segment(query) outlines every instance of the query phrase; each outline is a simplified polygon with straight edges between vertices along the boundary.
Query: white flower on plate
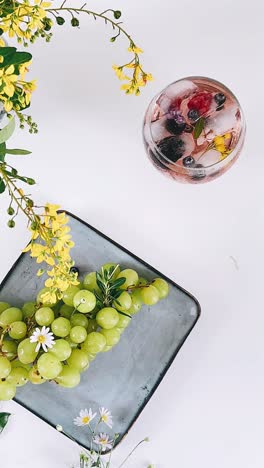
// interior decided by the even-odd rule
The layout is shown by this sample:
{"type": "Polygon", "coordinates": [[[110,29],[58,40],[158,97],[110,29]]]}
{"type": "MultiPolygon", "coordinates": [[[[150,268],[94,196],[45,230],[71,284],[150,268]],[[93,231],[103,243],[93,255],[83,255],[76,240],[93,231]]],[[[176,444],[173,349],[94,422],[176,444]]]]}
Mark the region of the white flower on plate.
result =
{"type": "Polygon", "coordinates": [[[89,425],[90,422],[94,419],[97,414],[98,413],[93,413],[91,407],[89,410],[85,409],[80,411],[80,412],[79,416],[74,419],[74,424],[78,426],[82,426],[89,425]]]}
{"type": "Polygon", "coordinates": [[[100,409],[99,407],[100,419],[101,421],[105,423],[108,427],[112,428],[113,426],[112,416],[110,411],[103,407],[101,407],[100,409]]]}
{"type": "Polygon", "coordinates": [[[101,434],[96,434],[93,439],[94,443],[101,446],[102,451],[104,451],[107,449],[112,449],[113,447],[113,442],[106,433],[99,433],[101,434]]]}
{"type": "Polygon", "coordinates": [[[46,348],[51,348],[55,345],[54,336],[52,332],[50,332],[50,328],[48,327],[43,326],[41,329],[37,328],[35,330],[31,336],[30,338],[30,342],[32,343],[36,342],[37,344],[35,351],[38,352],[41,346],[46,353],[49,350],[46,348]]]}

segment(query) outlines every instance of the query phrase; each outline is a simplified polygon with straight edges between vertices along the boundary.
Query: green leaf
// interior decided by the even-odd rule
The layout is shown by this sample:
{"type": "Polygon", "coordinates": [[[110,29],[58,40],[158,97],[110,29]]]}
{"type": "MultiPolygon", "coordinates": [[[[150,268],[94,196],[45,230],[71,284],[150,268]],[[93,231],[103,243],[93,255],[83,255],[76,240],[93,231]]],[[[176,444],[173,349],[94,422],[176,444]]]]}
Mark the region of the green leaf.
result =
{"type": "Polygon", "coordinates": [[[1,177],[0,180],[0,194],[2,194],[5,190],[6,186],[4,181],[1,177]]]}
{"type": "Polygon", "coordinates": [[[1,413],[0,414],[0,433],[1,433],[7,424],[8,422],[8,420],[11,414],[9,413],[3,412],[1,413]]]}
{"type": "Polygon", "coordinates": [[[6,153],[6,145],[7,144],[4,143],[0,144],[0,161],[3,162],[4,162],[6,153]]]}
{"type": "Polygon", "coordinates": [[[194,139],[198,139],[201,133],[204,128],[205,120],[202,116],[201,119],[200,117],[196,123],[194,130],[193,137],[194,135],[194,139]]]}
{"type": "Polygon", "coordinates": [[[122,277],[120,278],[119,278],[112,283],[111,288],[118,288],[123,285],[126,281],[126,278],[122,277]]]}
{"type": "Polygon", "coordinates": [[[118,313],[125,316],[129,318],[132,318],[132,316],[124,312],[120,311],[118,311],[118,313]]]}
{"type": "Polygon", "coordinates": [[[27,62],[31,61],[32,57],[32,56],[30,53],[26,52],[16,52],[16,50],[13,54],[7,55],[4,59],[4,61],[0,64],[0,68],[3,68],[12,65],[20,65],[27,62]]]}
{"type": "Polygon", "coordinates": [[[9,121],[7,125],[0,131],[0,144],[1,144],[7,141],[12,135],[15,129],[15,120],[13,116],[9,121]]]}
{"type": "Polygon", "coordinates": [[[6,57],[10,55],[14,55],[14,53],[15,53],[17,49],[14,47],[1,47],[1,54],[0,54],[2,57],[6,57]]]}
{"type": "Polygon", "coordinates": [[[26,150],[22,149],[6,149],[6,154],[19,155],[26,155],[31,154],[31,151],[26,150]]]}

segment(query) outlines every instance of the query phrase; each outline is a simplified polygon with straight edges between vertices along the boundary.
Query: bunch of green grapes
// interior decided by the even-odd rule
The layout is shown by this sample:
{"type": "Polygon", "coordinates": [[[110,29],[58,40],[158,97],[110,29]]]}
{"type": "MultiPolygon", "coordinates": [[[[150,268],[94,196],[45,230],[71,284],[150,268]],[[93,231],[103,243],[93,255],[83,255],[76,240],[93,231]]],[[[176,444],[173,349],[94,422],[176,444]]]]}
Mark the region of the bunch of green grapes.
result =
{"type": "Polygon", "coordinates": [[[71,388],[77,386],[80,381],[80,373],[87,369],[98,353],[109,351],[115,345],[119,342],[121,335],[129,324],[133,316],[139,312],[143,304],[153,305],[168,295],[169,289],[168,283],[159,277],[149,282],[145,278],[140,278],[135,270],[129,269],[120,270],[119,265],[107,264],[100,269],[100,273],[92,272],[86,274],[81,285],[69,287],[65,292],[61,301],[54,305],[50,304],[41,304],[40,300],[45,288],[40,291],[35,302],[26,302],[22,308],[12,307],[8,303],[0,302],[0,400],[9,400],[15,396],[16,388],[24,385],[28,382],[35,385],[42,384],[47,381],[53,381],[63,387],[71,388]],[[53,341],[49,348],[44,346],[45,339],[41,334],[41,327],[48,327],[53,341]],[[32,336],[37,333],[41,335],[36,342],[32,342],[32,336]]]}

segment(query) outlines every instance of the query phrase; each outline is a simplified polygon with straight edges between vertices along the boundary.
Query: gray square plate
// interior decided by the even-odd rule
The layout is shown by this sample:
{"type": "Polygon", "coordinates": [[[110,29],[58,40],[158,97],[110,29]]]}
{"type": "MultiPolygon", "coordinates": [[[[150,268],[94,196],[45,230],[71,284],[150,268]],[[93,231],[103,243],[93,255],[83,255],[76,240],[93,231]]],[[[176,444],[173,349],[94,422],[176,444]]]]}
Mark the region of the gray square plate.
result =
{"type": "MultiPolygon", "coordinates": [[[[72,214],[68,213],[73,237],[76,245],[73,250],[73,257],[81,273],[97,270],[103,264],[109,262],[119,263],[123,268],[134,268],[145,278],[152,279],[158,276],[165,278],[170,284],[170,295],[153,307],[143,306],[142,310],[133,318],[131,323],[122,335],[120,342],[110,352],[99,354],[91,364],[89,369],[82,374],[81,384],[73,389],[66,389],[52,383],[47,383],[37,386],[30,384],[18,389],[16,398],[17,402],[54,427],[58,424],[62,425],[65,431],[87,449],[87,432],[73,425],[73,418],[77,416],[80,409],[92,407],[96,411],[100,405],[111,410],[114,420],[113,434],[118,432],[119,436],[117,443],[121,441],[150,399],[200,315],[200,305],[194,297],[156,270],[72,214]]],[[[28,254],[22,254],[18,259],[3,281],[0,288],[0,300],[20,307],[24,302],[34,300],[39,289],[43,287],[44,279],[35,277],[39,266],[28,254]]]]}

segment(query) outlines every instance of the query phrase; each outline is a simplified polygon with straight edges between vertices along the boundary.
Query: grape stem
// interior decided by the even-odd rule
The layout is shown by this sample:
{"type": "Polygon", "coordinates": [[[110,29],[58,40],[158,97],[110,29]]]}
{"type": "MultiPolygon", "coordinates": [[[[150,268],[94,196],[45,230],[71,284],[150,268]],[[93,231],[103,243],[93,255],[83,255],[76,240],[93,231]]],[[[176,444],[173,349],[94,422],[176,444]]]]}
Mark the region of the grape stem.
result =
{"type": "Polygon", "coordinates": [[[125,290],[128,292],[132,292],[134,290],[138,289],[142,289],[150,286],[153,282],[152,280],[151,282],[149,282],[145,284],[139,285],[134,285],[130,286],[125,290]]]}

